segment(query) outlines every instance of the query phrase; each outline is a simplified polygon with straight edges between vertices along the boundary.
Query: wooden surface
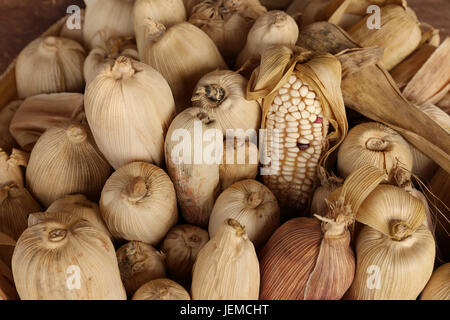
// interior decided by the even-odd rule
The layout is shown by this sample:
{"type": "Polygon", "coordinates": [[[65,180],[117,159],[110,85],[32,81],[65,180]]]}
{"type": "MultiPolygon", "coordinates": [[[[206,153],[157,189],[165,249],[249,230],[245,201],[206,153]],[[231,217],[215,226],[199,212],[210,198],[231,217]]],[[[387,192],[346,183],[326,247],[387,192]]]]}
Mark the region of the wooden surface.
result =
{"type": "MultiPolygon", "coordinates": [[[[83,0],[0,0],[0,74],[4,71],[9,64],[28,43],[39,35],[60,18],[66,14],[67,7],[71,5],[78,5],[83,8],[83,0]]],[[[408,3],[416,12],[420,20],[428,23],[442,30],[441,36],[450,35],[450,0],[409,0],[408,3]]]]}

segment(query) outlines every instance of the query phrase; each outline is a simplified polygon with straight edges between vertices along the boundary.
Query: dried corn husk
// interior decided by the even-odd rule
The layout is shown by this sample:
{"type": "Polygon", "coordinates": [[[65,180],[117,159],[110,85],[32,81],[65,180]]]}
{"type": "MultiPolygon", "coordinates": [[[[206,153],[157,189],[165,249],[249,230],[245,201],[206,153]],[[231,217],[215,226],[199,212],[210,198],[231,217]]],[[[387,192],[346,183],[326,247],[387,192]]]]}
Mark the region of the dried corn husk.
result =
{"type": "Polygon", "coordinates": [[[259,0],[221,0],[217,1],[209,0],[202,0],[194,7],[190,16],[189,22],[197,26],[209,35],[216,45],[224,58],[228,61],[232,61],[244,47],[246,43],[248,33],[257,18],[267,12],[266,8],[260,4],[259,0]]]}
{"type": "Polygon", "coordinates": [[[157,279],[150,281],[140,287],[133,296],[132,300],[190,300],[189,293],[180,285],[173,281],[169,279],[157,279]]]}
{"type": "Polygon", "coordinates": [[[17,242],[12,261],[12,269],[17,290],[22,300],[126,300],[126,294],[122,284],[114,248],[109,238],[86,220],[64,213],[47,213],[47,217],[26,229],[17,242]]]}
{"type": "Polygon", "coordinates": [[[371,165],[386,170],[388,174],[395,168],[400,166],[411,172],[413,161],[409,145],[399,134],[390,128],[382,124],[374,122],[368,122],[356,126],[349,131],[348,135],[341,145],[338,152],[337,163],[339,175],[345,178],[355,170],[364,165],[371,165]]]}
{"type": "Polygon", "coordinates": [[[58,93],[54,94],[43,94],[30,97],[25,100],[18,109],[12,120],[9,128],[12,135],[23,150],[30,152],[41,135],[48,129],[56,125],[72,120],[72,121],[81,122],[84,116],[84,109],[83,94],[75,93],[58,93]]]}
{"type": "Polygon", "coordinates": [[[355,268],[355,259],[353,251],[350,245],[350,233],[348,228],[353,222],[359,207],[364,200],[386,176],[383,171],[373,167],[366,166],[357,170],[349,176],[340,190],[335,191],[336,199],[330,195],[326,216],[315,215],[316,219],[312,218],[294,218],[282,225],[271,237],[260,253],[261,275],[261,290],[260,299],[307,300],[340,299],[352,284],[355,268]]]}
{"type": "Polygon", "coordinates": [[[110,167],[99,151],[87,126],[79,123],[69,123],[58,125],[47,130],[38,140],[31,153],[26,173],[27,186],[32,194],[46,207],[56,200],[66,195],[80,193],[84,194],[93,200],[98,199],[102,188],[110,173],[110,167]]]}
{"type": "Polygon", "coordinates": [[[450,113],[450,92],[448,92],[437,104],[437,106],[441,108],[441,109],[447,113],[450,113]]]}
{"type": "MultiPolygon", "coordinates": [[[[247,79],[235,72],[226,70],[217,70],[203,76],[197,84],[192,99],[193,107],[205,108],[216,120],[223,129],[224,134],[227,129],[239,130],[243,130],[242,135],[249,129],[256,130],[260,128],[261,118],[261,111],[259,103],[256,101],[246,99],[246,90],[248,83],[247,79]]],[[[253,137],[255,142],[257,137],[253,137]]]]}
{"type": "Polygon", "coordinates": [[[364,47],[370,47],[377,46],[385,49],[384,55],[379,64],[387,70],[391,70],[416,49],[420,43],[422,35],[417,18],[414,12],[406,6],[406,2],[405,1],[400,5],[387,5],[381,8],[380,13],[381,21],[381,25],[380,29],[369,29],[367,26],[370,15],[368,15],[353,26],[348,31],[349,35],[358,43],[364,47]]]}
{"type": "Polygon", "coordinates": [[[86,54],[82,46],[78,43],[69,39],[54,37],[42,37],[35,40],[22,50],[17,59],[15,70],[18,95],[20,98],[24,98],[43,93],[70,92],[79,92],[83,91],[85,85],[82,72],[83,64],[86,58],[86,54]]]}
{"type": "Polygon", "coordinates": [[[178,218],[175,192],[173,184],[165,172],[157,166],[142,162],[134,162],[118,169],[106,182],[102,191],[100,202],[100,209],[104,220],[113,236],[131,241],[136,240],[152,245],[158,244],[163,238],[171,227],[176,224],[178,218]]]}
{"type": "Polygon", "coordinates": [[[165,143],[165,154],[167,171],[174,184],[181,214],[188,223],[204,227],[208,225],[209,217],[215,201],[220,192],[219,165],[222,160],[221,148],[223,147],[223,138],[222,129],[209,110],[192,107],[181,112],[173,121],[170,126],[165,143]]]}
{"type": "Polygon", "coordinates": [[[11,270],[11,263],[12,257],[16,243],[16,241],[12,239],[12,238],[5,234],[0,232],[0,267],[1,273],[9,279],[11,283],[14,283],[14,281],[11,270]]]}
{"type": "Polygon", "coordinates": [[[327,16],[322,12],[327,9],[332,2],[332,0],[294,0],[288,8],[286,12],[292,16],[300,15],[302,25],[306,26],[316,21],[323,20],[327,20],[327,16]]]}
{"type": "MultiPolygon", "coordinates": [[[[0,300],[19,300],[19,297],[15,288],[14,283],[12,272],[10,268],[6,263],[2,261],[0,256],[0,300]]],[[[0,233],[0,246],[7,244],[13,246],[14,248],[15,242],[11,239],[5,235],[0,233]]]]}
{"type": "Polygon", "coordinates": [[[145,19],[149,18],[158,22],[168,27],[186,21],[186,11],[183,0],[135,0],[133,11],[134,23],[134,29],[139,53],[143,53],[145,42],[146,30],[145,23],[145,19]]]}
{"type": "Polygon", "coordinates": [[[277,200],[271,191],[262,184],[254,180],[249,180],[240,181],[232,185],[223,192],[217,199],[211,214],[209,225],[209,234],[213,238],[225,220],[230,218],[236,220],[244,227],[249,238],[253,243],[256,249],[260,248],[264,245],[275,230],[279,227],[280,221],[280,209],[278,205],[277,200]]]}
{"type": "Polygon", "coordinates": [[[261,56],[265,50],[271,46],[278,45],[284,45],[289,46],[294,45],[298,38],[299,30],[295,20],[283,11],[273,10],[275,11],[270,11],[258,18],[248,33],[247,40],[244,48],[239,55],[236,62],[236,67],[239,68],[252,58],[261,56]]]}
{"type": "Polygon", "coordinates": [[[331,193],[337,189],[342,186],[344,179],[337,177],[333,175],[329,176],[324,172],[323,168],[319,168],[319,178],[321,182],[320,186],[316,188],[312,197],[311,204],[310,212],[312,215],[317,214],[321,216],[325,216],[328,207],[325,201],[331,193]]]}
{"type": "Polygon", "coordinates": [[[0,187],[7,184],[12,183],[16,184],[21,187],[25,186],[24,185],[24,179],[21,167],[24,167],[28,165],[29,154],[13,148],[10,156],[0,148],[0,187]]]}
{"type": "Polygon", "coordinates": [[[134,37],[133,16],[133,8],[135,0],[111,0],[107,1],[99,0],[85,0],[86,8],[85,18],[83,28],[83,32],[84,42],[87,47],[91,49],[101,44],[111,38],[124,37],[134,37]]]}
{"type": "Polygon", "coordinates": [[[236,139],[224,139],[224,145],[223,160],[219,167],[219,174],[221,190],[224,190],[236,182],[247,179],[255,179],[258,173],[259,163],[259,154],[257,146],[253,143],[249,141],[245,141],[244,139],[236,139]]]}
{"type": "Polygon", "coordinates": [[[38,212],[42,210],[40,206],[25,188],[14,183],[9,183],[0,187],[0,231],[13,239],[17,240],[25,229],[27,228],[27,220],[29,213],[38,212]]]}
{"type": "Polygon", "coordinates": [[[244,227],[239,224],[236,220],[228,219],[222,223],[222,224],[215,236],[203,247],[199,253],[193,268],[193,276],[191,292],[193,300],[257,300],[259,296],[260,278],[258,258],[252,243],[248,238],[244,227]]]}
{"type": "Polygon", "coordinates": [[[251,99],[263,99],[263,112],[262,129],[269,129],[268,136],[264,140],[267,150],[260,151],[266,153],[264,164],[270,174],[264,175],[264,182],[275,195],[279,201],[282,214],[286,217],[299,214],[307,207],[314,188],[317,183],[316,166],[334,166],[328,160],[329,156],[339,145],[345,137],[348,127],[342,95],[340,90],[341,68],[338,60],[329,54],[315,53],[298,48],[272,47],[263,54],[260,67],[254,71],[250,80],[247,95],[251,99]],[[294,148],[296,152],[294,164],[294,169],[284,170],[292,165],[281,158],[280,151],[288,158],[288,152],[294,152],[294,148]],[[291,138],[297,143],[285,139],[277,138],[277,128],[280,135],[294,133],[297,138],[291,138]],[[274,122],[284,114],[286,120],[280,124],[274,122]],[[286,115],[285,111],[296,107],[297,111],[286,115]],[[335,131],[328,134],[328,122],[335,131]],[[317,127],[319,131],[312,134],[311,127],[317,127]],[[309,167],[306,179],[305,167],[309,167]],[[276,147],[280,144],[283,146],[281,150],[276,147]],[[303,133],[305,128],[311,131],[303,133]],[[294,174],[297,178],[291,179],[294,174]]]}
{"type": "Polygon", "coordinates": [[[437,269],[433,273],[430,279],[421,295],[420,300],[450,300],[450,262],[442,265],[437,269]]]}
{"type": "MultiPolygon", "coordinates": [[[[86,196],[79,194],[74,195],[68,195],[61,198],[52,203],[47,209],[46,212],[65,212],[67,213],[88,221],[100,231],[104,232],[108,236],[109,236],[113,242],[114,240],[105,223],[102,218],[99,207],[96,203],[89,201],[86,196]]],[[[46,213],[39,214],[34,214],[32,218],[36,218],[40,219],[42,215],[45,218],[46,213]]]]}
{"type": "Polygon", "coordinates": [[[131,241],[121,247],[117,251],[117,258],[122,280],[129,296],[131,296],[143,285],[152,280],[166,277],[166,269],[164,259],[164,255],[153,247],[142,242],[136,241],[131,241]]]}
{"type": "Polygon", "coordinates": [[[435,243],[432,235],[428,228],[424,225],[425,213],[422,202],[398,187],[387,185],[380,185],[369,195],[358,210],[356,219],[365,225],[358,236],[356,243],[357,268],[354,281],[346,295],[347,299],[367,300],[380,299],[398,299],[403,300],[416,299],[427,283],[433,270],[435,254],[435,243]]]}
{"type": "Polygon", "coordinates": [[[167,269],[170,276],[184,286],[189,287],[191,282],[193,266],[199,252],[209,240],[209,235],[207,231],[197,226],[185,224],[176,226],[171,229],[166,236],[161,246],[161,251],[165,254],[167,269]]]}
{"type": "Polygon", "coordinates": [[[72,15],[67,17],[66,21],[65,21],[59,34],[60,37],[67,38],[76,41],[81,44],[84,45],[84,41],[83,30],[85,18],[85,11],[86,10],[82,9],[78,12],[74,14],[79,14],[80,21],[80,28],[71,29],[70,30],[68,26],[68,22],[73,22],[68,20],[71,19],[75,16],[72,15]]]}
{"type": "Polygon", "coordinates": [[[444,97],[450,91],[450,63],[448,58],[450,54],[450,39],[448,36],[437,49],[436,48],[429,58],[426,61],[417,71],[407,83],[402,91],[404,96],[411,101],[420,104],[426,102],[436,103],[444,97]]]}
{"type": "Polygon", "coordinates": [[[83,71],[85,80],[87,85],[94,80],[99,73],[108,66],[113,67],[116,59],[120,56],[124,56],[139,61],[139,56],[136,45],[133,40],[121,38],[114,38],[111,39],[101,46],[98,46],[91,50],[85,61],[83,71]]]}
{"type": "MultiPolygon", "coordinates": [[[[413,158],[413,167],[412,172],[418,176],[422,179],[426,181],[430,181],[433,175],[436,171],[438,167],[436,163],[412,145],[410,145],[413,158]]],[[[427,102],[420,105],[414,105],[428,115],[432,119],[440,125],[444,129],[450,134],[450,116],[440,108],[431,103],[427,102]]]]}
{"type": "Polygon", "coordinates": [[[403,97],[395,85],[394,81],[386,71],[376,63],[380,58],[380,49],[360,49],[343,30],[332,24],[324,22],[318,22],[304,28],[300,34],[298,44],[308,49],[324,52],[329,52],[337,55],[343,68],[343,78],[341,86],[346,106],[373,120],[389,126],[401,134],[405,139],[431,158],[446,170],[450,172],[450,135],[427,116],[418,110],[403,97]]]}
{"type": "Polygon", "coordinates": [[[17,143],[14,139],[12,134],[9,131],[9,127],[12,120],[17,110],[23,101],[21,100],[15,100],[10,103],[0,110],[0,148],[4,150],[5,152],[10,153],[14,147],[17,147],[17,143]]]}
{"type": "Polygon", "coordinates": [[[268,10],[272,10],[276,9],[281,10],[285,9],[291,4],[293,0],[260,0],[261,4],[266,7],[267,7],[268,10]]]}
{"type": "Polygon", "coordinates": [[[427,194],[427,198],[430,199],[430,205],[433,215],[436,220],[435,238],[437,243],[437,248],[438,258],[442,261],[449,261],[450,257],[450,183],[450,176],[446,171],[439,167],[430,182],[430,189],[427,194]]]}
{"type": "Polygon", "coordinates": [[[151,66],[160,72],[167,80],[172,90],[176,104],[178,113],[188,106],[195,86],[202,76],[209,72],[218,69],[228,69],[223,59],[213,41],[209,38],[207,34],[192,24],[185,22],[177,24],[167,28],[162,24],[150,19],[144,19],[146,29],[145,44],[142,54],[140,51],[141,61],[151,66]]]}
{"type": "Polygon", "coordinates": [[[113,67],[109,66],[100,72],[96,78],[88,85],[85,95],[85,107],[87,119],[91,128],[97,144],[107,160],[115,169],[134,161],[144,161],[161,165],[165,162],[163,153],[164,145],[164,138],[168,127],[175,113],[175,106],[172,94],[166,80],[154,69],[142,63],[134,61],[126,57],[122,56],[117,58],[113,67]]]}

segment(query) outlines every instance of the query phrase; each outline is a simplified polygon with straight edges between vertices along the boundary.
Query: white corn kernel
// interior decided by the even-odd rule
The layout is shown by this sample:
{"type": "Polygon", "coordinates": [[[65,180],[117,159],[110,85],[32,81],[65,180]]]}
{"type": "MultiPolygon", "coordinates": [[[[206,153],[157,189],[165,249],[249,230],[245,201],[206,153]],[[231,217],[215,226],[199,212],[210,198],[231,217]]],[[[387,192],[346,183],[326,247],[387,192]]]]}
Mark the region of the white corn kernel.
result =
{"type": "Polygon", "coordinates": [[[302,82],[299,80],[297,80],[292,86],[292,88],[296,90],[300,89],[301,85],[302,87],[302,82]]]}
{"type": "Polygon", "coordinates": [[[290,96],[286,94],[285,94],[281,96],[281,100],[284,101],[282,102],[290,100],[290,96]]]}
{"type": "Polygon", "coordinates": [[[285,94],[289,92],[289,90],[285,88],[281,88],[280,90],[279,88],[279,94],[281,94],[281,95],[285,94]]]}
{"type": "Polygon", "coordinates": [[[306,97],[309,91],[308,87],[304,86],[302,86],[300,90],[300,94],[302,97],[306,97]]]}
{"type": "Polygon", "coordinates": [[[316,94],[312,91],[311,91],[307,94],[306,98],[310,99],[314,99],[316,98],[316,94]]]}
{"type": "Polygon", "coordinates": [[[276,96],[278,97],[275,97],[274,102],[276,105],[281,105],[282,103],[282,99],[281,101],[280,97],[276,96]]]}
{"type": "Polygon", "coordinates": [[[312,99],[305,99],[304,101],[307,106],[312,105],[314,104],[314,100],[312,99]]]}

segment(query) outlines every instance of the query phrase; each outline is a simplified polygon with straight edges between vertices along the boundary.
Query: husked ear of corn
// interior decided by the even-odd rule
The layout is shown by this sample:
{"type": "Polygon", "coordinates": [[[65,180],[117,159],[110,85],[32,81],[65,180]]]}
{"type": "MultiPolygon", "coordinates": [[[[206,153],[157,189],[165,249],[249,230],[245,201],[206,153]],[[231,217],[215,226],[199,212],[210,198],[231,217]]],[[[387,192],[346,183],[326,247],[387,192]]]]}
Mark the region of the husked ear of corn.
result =
{"type": "Polygon", "coordinates": [[[348,129],[344,105],[340,88],[340,80],[341,74],[340,63],[332,56],[328,54],[318,54],[306,51],[300,48],[278,47],[269,48],[262,56],[261,66],[254,72],[250,81],[248,94],[250,98],[263,98],[263,109],[264,114],[262,128],[267,130],[264,141],[266,156],[270,161],[270,171],[264,172],[263,181],[276,196],[284,214],[293,215],[301,214],[307,207],[313,191],[317,183],[317,167],[324,165],[329,155],[342,140],[348,129]],[[328,135],[329,123],[336,129],[333,133],[328,135]],[[330,140],[333,140],[334,146],[330,149],[330,140]]]}

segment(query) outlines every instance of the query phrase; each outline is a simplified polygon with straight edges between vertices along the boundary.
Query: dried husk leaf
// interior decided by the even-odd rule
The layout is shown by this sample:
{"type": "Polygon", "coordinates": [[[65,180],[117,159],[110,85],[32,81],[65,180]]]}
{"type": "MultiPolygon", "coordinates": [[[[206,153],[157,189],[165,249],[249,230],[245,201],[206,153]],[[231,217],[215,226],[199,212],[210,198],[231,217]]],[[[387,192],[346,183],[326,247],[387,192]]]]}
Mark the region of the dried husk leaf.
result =
{"type": "Polygon", "coordinates": [[[87,199],[86,196],[79,194],[69,195],[63,197],[59,199],[54,202],[47,208],[46,213],[33,214],[29,219],[41,219],[41,217],[45,217],[47,213],[56,212],[65,212],[68,214],[84,219],[88,221],[100,231],[104,232],[114,243],[114,240],[105,223],[102,218],[99,207],[97,204],[87,199]]]}
{"type": "Polygon", "coordinates": [[[192,106],[206,109],[214,118],[222,128],[225,135],[227,129],[239,130],[243,130],[242,134],[246,134],[248,129],[256,130],[260,128],[261,120],[261,111],[259,103],[254,100],[246,100],[246,93],[248,80],[241,75],[235,72],[226,70],[216,70],[203,76],[197,84],[192,97],[192,106]]]}
{"type": "Polygon", "coordinates": [[[26,181],[29,191],[46,207],[56,200],[66,195],[81,193],[93,200],[98,200],[102,188],[110,173],[110,167],[98,149],[87,125],[76,123],[67,123],[50,128],[39,138],[31,153],[26,173],[26,181]]]}
{"type": "Polygon", "coordinates": [[[259,163],[259,153],[256,145],[249,141],[245,141],[242,139],[224,139],[224,145],[223,160],[219,167],[219,173],[221,190],[224,190],[236,182],[247,179],[255,179],[258,173],[259,163]]]}
{"type": "Polygon", "coordinates": [[[14,183],[10,183],[0,187],[0,232],[1,232],[9,236],[13,239],[17,240],[23,232],[28,226],[27,220],[30,213],[42,211],[41,207],[25,188],[14,183]]]}
{"type": "Polygon", "coordinates": [[[289,46],[294,45],[298,38],[299,30],[297,25],[294,19],[283,11],[274,10],[266,13],[257,19],[248,33],[247,40],[245,46],[238,56],[236,63],[236,68],[240,68],[252,58],[261,56],[268,47],[278,45],[284,45],[289,46]]]}
{"type": "Polygon", "coordinates": [[[268,10],[283,10],[287,8],[292,2],[294,0],[260,0],[261,4],[266,7],[267,7],[268,10]]]}
{"type": "Polygon", "coordinates": [[[380,12],[381,24],[380,29],[371,29],[367,28],[367,21],[370,17],[370,14],[361,20],[348,30],[349,35],[358,43],[364,47],[372,47],[377,46],[385,49],[383,59],[378,63],[387,70],[390,70],[398,64],[416,49],[420,43],[422,35],[417,18],[412,10],[405,5],[387,5],[381,8],[380,12]]]}
{"type": "Polygon", "coordinates": [[[194,7],[190,16],[189,22],[197,26],[209,35],[216,45],[224,58],[228,61],[232,61],[244,47],[246,43],[248,33],[257,18],[267,12],[266,8],[260,4],[259,0],[221,0],[217,1],[209,0],[202,0],[194,7]]]}
{"type": "Polygon", "coordinates": [[[190,101],[195,86],[202,76],[209,72],[219,69],[228,69],[220,53],[212,40],[202,30],[187,22],[180,23],[167,28],[166,26],[151,19],[145,19],[146,32],[144,50],[141,54],[141,61],[151,66],[160,72],[167,80],[172,91],[178,112],[183,110],[190,105],[190,101]]]}
{"type": "Polygon", "coordinates": [[[203,247],[199,253],[193,268],[193,277],[191,290],[192,300],[257,300],[259,296],[260,280],[259,262],[253,244],[248,238],[244,227],[239,224],[236,220],[228,219],[222,223],[222,224],[215,236],[203,247]]]}
{"type": "Polygon", "coordinates": [[[82,45],[84,45],[84,39],[83,32],[85,17],[85,11],[86,10],[82,9],[79,11],[80,21],[80,28],[70,29],[69,28],[67,23],[70,18],[71,20],[71,15],[67,16],[67,18],[65,21],[59,34],[60,37],[67,38],[76,41],[82,45]]]}
{"type": "Polygon", "coordinates": [[[22,50],[18,57],[15,68],[16,82],[18,95],[21,99],[35,95],[45,93],[70,92],[83,92],[85,83],[82,72],[83,66],[86,56],[85,51],[81,45],[75,41],[69,39],[54,37],[40,37],[32,42],[22,50]]]}
{"type": "Polygon", "coordinates": [[[5,277],[0,273],[0,301],[5,300],[19,300],[19,297],[15,288],[13,284],[5,277]]]}
{"type": "Polygon", "coordinates": [[[437,106],[441,108],[444,112],[449,113],[450,113],[450,93],[449,91],[437,104],[437,106]]]}
{"type": "Polygon", "coordinates": [[[326,201],[325,201],[331,193],[343,185],[344,179],[337,177],[333,175],[329,176],[328,175],[323,168],[319,168],[319,178],[321,182],[320,186],[318,186],[314,192],[311,202],[310,212],[312,215],[317,214],[325,217],[328,207],[326,201]]]}
{"type": "Polygon", "coordinates": [[[433,215],[436,220],[436,225],[435,236],[437,243],[438,258],[442,261],[449,261],[450,257],[450,176],[446,171],[439,167],[430,182],[430,189],[426,194],[427,198],[430,199],[430,205],[433,215]]]}
{"type": "Polygon", "coordinates": [[[430,279],[421,295],[420,300],[450,300],[450,262],[442,265],[434,271],[430,279]]]}
{"type": "Polygon", "coordinates": [[[329,0],[294,0],[288,8],[286,12],[292,16],[300,15],[301,21],[301,25],[306,26],[316,21],[321,20],[326,20],[326,18],[321,12],[333,1],[329,0]]]}
{"type": "Polygon", "coordinates": [[[309,49],[337,54],[342,66],[344,75],[341,86],[346,106],[373,120],[387,125],[400,133],[403,137],[446,170],[450,172],[450,138],[448,134],[428,117],[418,110],[403,97],[390,75],[372,59],[380,54],[375,51],[369,54],[372,50],[361,50],[342,29],[326,22],[317,22],[303,29],[299,37],[298,44],[309,49]]]}
{"type": "Polygon", "coordinates": [[[340,299],[352,283],[355,267],[355,261],[353,252],[350,246],[350,234],[348,227],[352,223],[360,205],[370,193],[386,176],[381,170],[370,166],[366,166],[357,170],[348,177],[343,187],[329,195],[328,209],[325,217],[314,215],[318,219],[310,218],[294,218],[285,223],[274,233],[260,253],[261,273],[261,292],[260,299],[284,299],[293,300],[340,299]],[[337,193],[337,197],[332,196],[337,193]]]}
{"type": "MultiPolygon", "coordinates": [[[[247,94],[248,99],[263,99],[263,112],[262,129],[266,128],[265,122],[267,114],[278,91],[288,80],[293,73],[303,82],[309,84],[320,99],[324,117],[324,121],[328,121],[334,130],[326,136],[323,145],[323,151],[318,164],[328,169],[334,166],[331,155],[344,139],[348,130],[345,108],[340,88],[341,68],[339,61],[330,54],[310,52],[298,47],[294,48],[275,46],[265,51],[262,57],[261,64],[253,73],[248,85],[247,94]]],[[[298,213],[298,205],[290,201],[286,203],[280,202],[280,207],[294,209],[298,213]]],[[[279,200],[283,198],[272,190],[279,200]]]]}
{"type": "Polygon", "coordinates": [[[137,290],[132,299],[133,300],[191,300],[189,294],[182,286],[175,282],[169,279],[155,279],[143,285],[137,290]]]}
{"type": "MultiPolygon", "coordinates": [[[[419,177],[425,181],[430,181],[439,166],[432,160],[412,145],[410,145],[413,158],[413,167],[412,172],[419,177]]],[[[450,117],[448,114],[438,107],[429,102],[427,102],[420,105],[414,105],[425,113],[432,119],[436,122],[444,129],[450,134],[450,117]]]]}
{"type": "Polygon", "coordinates": [[[172,94],[168,84],[161,74],[151,67],[126,57],[122,56],[116,59],[113,67],[108,66],[88,85],[85,95],[85,104],[86,116],[98,146],[110,164],[116,169],[135,161],[143,161],[153,163],[160,166],[164,164],[164,139],[169,125],[175,114],[175,106],[172,94]]]}
{"type": "Polygon", "coordinates": [[[153,247],[142,242],[136,241],[131,241],[121,247],[117,251],[117,256],[119,268],[121,274],[121,278],[128,295],[131,296],[143,285],[152,280],[166,277],[166,269],[164,259],[164,255],[153,247]]]}
{"type": "Polygon", "coordinates": [[[131,241],[136,240],[152,245],[157,245],[177,222],[178,216],[174,186],[168,175],[160,167],[144,162],[134,162],[122,167],[112,174],[105,184],[101,194],[100,205],[102,216],[113,236],[131,241]]]}
{"type": "Polygon", "coordinates": [[[223,133],[214,116],[206,109],[192,107],[181,112],[173,121],[170,126],[165,143],[165,154],[167,171],[174,184],[181,214],[188,223],[204,227],[208,226],[209,217],[215,201],[220,192],[219,164],[222,160],[220,149],[223,145],[223,133]],[[205,132],[211,133],[207,137],[205,132]]]}
{"type": "Polygon", "coordinates": [[[240,181],[232,185],[220,194],[216,201],[210,217],[209,226],[209,233],[211,237],[214,237],[224,221],[230,218],[236,220],[244,227],[249,238],[253,243],[257,250],[262,247],[273,233],[280,226],[280,210],[277,200],[273,194],[267,187],[255,180],[248,179],[240,181]]]}
{"type": "Polygon", "coordinates": [[[21,167],[26,167],[28,164],[29,154],[22,151],[13,148],[11,154],[9,155],[0,148],[0,187],[7,184],[12,183],[16,184],[21,187],[25,186],[24,185],[24,179],[22,169],[21,167]]]}
{"type": "Polygon", "coordinates": [[[14,138],[23,150],[30,152],[41,135],[48,129],[56,125],[69,121],[77,121],[81,122],[84,116],[84,98],[83,94],[75,93],[57,93],[53,94],[44,94],[33,96],[28,98],[20,105],[11,122],[9,129],[14,138]]]}
{"type": "Polygon", "coordinates": [[[111,38],[124,37],[134,37],[133,12],[134,0],[111,0],[107,1],[99,0],[85,0],[86,7],[85,18],[83,26],[83,32],[84,42],[87,47],[91,49],[101,44],[105,41],[111,38]]]}
{"type": "Polygon", "coordinates": [[[1,232],[0,233],[0,267],[1,273],[9,279],[11,283],[15,283],[14,282],[12,275],[12,271],[10,274],[12,256],[16,243],[17,242],[7,235],[1,232]]]}
{"type": "Polygon", "coordinates": [[[48,218],[28,228],[18,240],[13,256],[12,269],[17,290],[22,300],[126,300],[126,294],[122,284],[114,248],[110,238],[87,221],[64,213],[50,213],[48,218]],[[77,287],[79,283],[79,290],[74,290],[72,286],[77,287]],[[77,283],[77,274],[81,282],[77,283]],[[68,278],[71,274],[75,278],[68,278]]]}
{"type": "Polygon", "coordinates": [[[138,49],[138,51],[141,55],[141,61],[143,58],[144,48],[146,39],[145,38],[146,32],[145,19],[149,18],[162,24],[168,27],[186,21],[187,18],[186,13],[186,9],[182,0],[135,0],[133,9],[134,27],[138,49]]]}
{"type": "Polygon", "coordinates": [[[430,102],[435,103],[442,99],[450,90],[450,63],[448,58],[450,55],[450,39],[448,36],[437,49],[433,52],[429,58],[414,75],[402,91],[404,96],[409,100],[416,103],[430,102]]]}
{"type": "Polygon", "coordinates": [[[10,103],[0,110],[0,148],[4,150],[5,152],[10,153],[14,147],[17,147],[18,145],[13,136],[10,132],[9,129],[10,124],[17,110],[23,101],[21,100],[15,100],[10,103]]]}
{"type": "Polygon", "coordinates": [[[135,42],[131,39],[121,38],[111,38],[102,45],[96,47],[91,50],[85,61],[83,69],[84,77],[87,85],[94,80],[99,73],[108,66],[113,67],[115,60],[120,56],[124,56],[139,61],[139,56],[135,42]]]}
{"type": "Polygon", "coordinates": [[[185,224],[173,227],[166,236],[161,246],[161,251],[165,254],[167,269],[170,276],[185,287],[189,287],[192,279],[192,269],[199,252],[209,240],[209,235],[207,231],[199,227],[192,225],[185,224]]]}
{"type": "Polygon", "coordinates": [[[383,170],[386,170],[388,174],[395,168],[401,166],[410,172],[413,165],[413,160],[409,145],[396,131],[382,124],[374,122],[367,122],[356,126],[352,128],[339,148],[337,159],[338,172],[341,177],[345,178],[355,170],[365,165],[371,165],[383,170]]]}

